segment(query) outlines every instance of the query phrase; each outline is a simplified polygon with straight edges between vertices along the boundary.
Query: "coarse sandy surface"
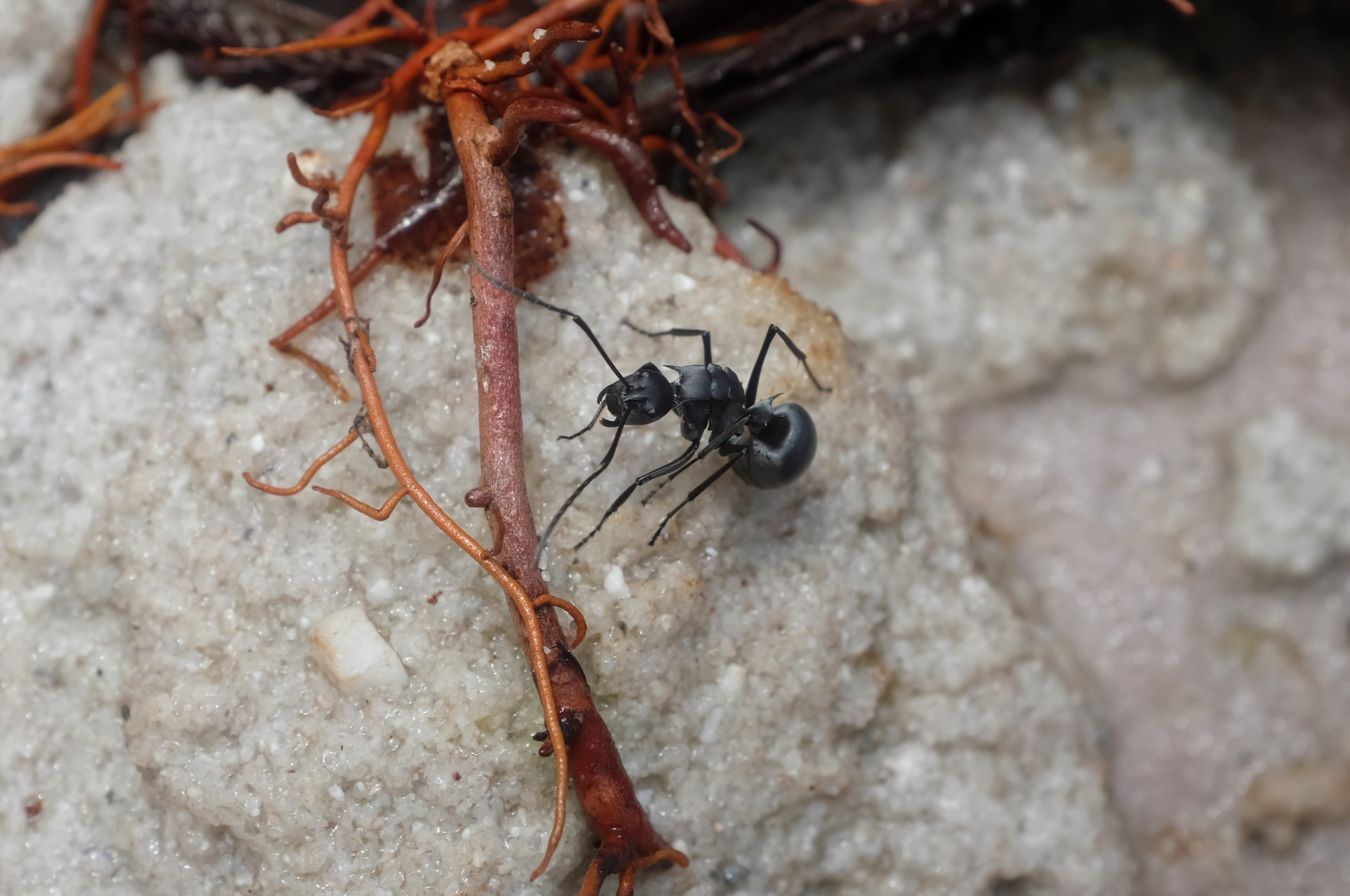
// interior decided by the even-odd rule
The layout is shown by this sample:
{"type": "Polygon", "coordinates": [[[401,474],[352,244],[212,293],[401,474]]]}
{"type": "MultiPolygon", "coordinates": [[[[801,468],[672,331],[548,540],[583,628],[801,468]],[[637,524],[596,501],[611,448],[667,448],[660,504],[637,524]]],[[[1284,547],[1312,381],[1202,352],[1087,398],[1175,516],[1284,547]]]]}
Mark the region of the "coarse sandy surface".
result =
{"type": "MultiPolygon", "coordinates": [[[[19,511],[4,518],[0,716],[18,721],[0,732],[0,891],[23,893],[552,893],[576,889],[589,840],[576,816],[549,876],[528,885],[548,827],[549,765],[534,755],[540,716],[502,597],[478,571],[407,506],[379,525],[309,491],[286,501],[249,490],[239,471],[285,483],[350,426],[354,414],[306,369],[270,351],[264,341],[324,293],[328,277],[324,234],[298,229],[277,238],[272,223],[309,199],[286,181],[284,152],[305,147],[339,160],[351,152],[361,123],[318,120],[290,96],[183,86],[171,63],[155,67],[154,86],[169,101],[123,149],[124,170],[70,186],[0,259],[9,414],[0,431],[0,502],[19,511]]],[[[582,552],[555,551],[547,567],[554,589],[583,606],[592,631],[579,653],[656,825],[693,858],[690,869],[643,877],[643,893],[1127,894],[1133,872],[1103,778],[1100,731],[1057,647],[975,568],[966,521],[951,498],[931,418],[900,388],[867,380],[833,321],[778,282],[712,256],[713,230],[683,203],[674,210],[698,248],[686,257],[650,236],[612,176],[586,156],[553,155],[570,245],[537,290],[587,316],[622,365],[697,354],[697,347],[655,343],[619,325],[625,314],[650,326],[714,324],[717,357],[745,371],[771,321],[793,334],[834,392],[816,393],[786,352],[773,355],[763,387],[809,405],[821,435],[816,464],[792,487],[764,493],[728,478],[683,513],[653,549],[644,542],[669,503],[628,507],[582,552]]],[[[389,267],[362,289],[391,413],[407,453],[435,495],[478,527],[458,498],[477,481],[471,358],[462,284],[441,292],[430,327],[413,331],[427,272],[389,267]]],[[[587,418],[606,371],[577,330],[529,307],[521,312],[532,499],[549,514],[599,454],[603,439],[553,440],[587,418]]],[[[579,501],[555,538],[564,546],[582,534],[625,479],[680,451],[673,428],[626,436],[613,470],[579,501]]],[[[380,501],[391,481],[355,449],[324,470],[320,481],[380,501]]],[[[330,328],[304,344],[339,367],[342,353],[330,328]]]]}
{"type": "Polygon", "coordinates": [[[757,216],[785,240],[784,271],[796,287],[835,310],[877,375],[907,382],[946,412],[945,444],[959,501],[983,535],[982,569],[1044,618],[1081,665],[1105,721],[1112,790],[1143,872],[1140,892],[1163,895],[1297,893],[1329,896],[1350,891],[1350,852],[1345,765],[1350,743],[1347,534],[1346,464],[1350,451],[1350,101],[1341,50],[1317,34],[1257,35],[1236,27],[1219,43],[1176,49],[1174,61],[1134,43],[1090,44],[1059,76],[1026,84],[991,73],[926,91],[871,91],[777,111],[751,133],[772,143],[731,178],[744,202],[724,219],[757,216]],[[859,160],[813,177],[822,157],[859,160]],[[845,132],[839,122],[872,122],[845,132]]]}
{"type": "MultiPolygon", "coordinates": [[[[640,893],[1253,896],[1350,892],[1350,590],[1344,577],[1350,544],[1350,101],[1342,58],[1324,34],[1275,41],[1237,28],[1204,48],[1123,38],[1092,42],[1023,79],[997,72],[791,101],[757,120],[728,177],[736,201],[719,219],[743,246],[761,238],[734,223],[752,215],[783,236],[786,285],[712,257],[712,228],[679,202],[673,211],[698,248],[688,257],[651,238],[606,170],[585,155],[551,152],[570,244],[536,291],[587,316],[622,368],[697,356],[695,346],[650,341],[621,325],[710,327],[717,359],[745,373],[770,321],[793,334],[833,392],[818,394],[785,352],[774,351],[765,387],[811,409],[822,444],[805,479],[770,493],[724,478],[647,548],[647,536],[684,489],[626,508],[581,552],[569,552],[625,481],[681,450],[673,424],[626,433],[615,463],[564,518],[545,566],[554,590],[579,603],[593,628],[579,654],[655,824],[694,860],[690,869],[643,876],[640,893]]],[[[547,877],[527,884],[547,832],[551,768],[533,754],[540,715],[502,596],[409,506],[379,525],[309,492],[284,500],[248,490],[241,469],[284,484],[348,428],[356,410],[265,344],[327,289],[326,239],[303,228],[276,237],[274,220],[310,201],[285,175],[284,153],[306,147],[341,163],[361,124],[322,122],[289,96],[189,86],[162,60],[151,81],[168,102],[120,152],[126,168],[70,186],[0,258],[0,360],[10,412],[1,423],[0,622],[0,719],[0,809],[0,894],[549,893],[575,891],[589,844],[578,814],[547,877]]],[[[390,266],[361,290],[398,436],[432,492],[474,529],[485,528],[459,497],[476,482],[477,437],[462,271],[439,294],[431,325],[414,331],[427,271],[390,266]]],[[[607,432],[557,443],[588,419],[607,371],[577,330],[536,308],[521,309],[531,500],[545,520],[602,453],[607,432]]],[[[317,479],[379,504],[391,481],[354,448],[317,479]]],[[[62,85],[34,62],[25,83],[23,130],[35,127],[62,85]]],[[[303,344],[340,368],[334,329],[303,344]]],[[[419,151],[407,121],[393,140],[419,151]]]]}

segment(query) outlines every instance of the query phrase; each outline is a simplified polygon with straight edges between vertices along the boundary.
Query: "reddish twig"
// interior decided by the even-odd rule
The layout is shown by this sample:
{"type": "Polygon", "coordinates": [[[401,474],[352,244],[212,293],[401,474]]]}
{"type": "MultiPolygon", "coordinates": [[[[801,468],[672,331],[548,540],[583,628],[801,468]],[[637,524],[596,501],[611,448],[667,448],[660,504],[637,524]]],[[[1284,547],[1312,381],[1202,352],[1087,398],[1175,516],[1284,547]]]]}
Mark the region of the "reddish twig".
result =
{"type": "MultiPolygon", "coordinates": [[[[561,839],[566,812],[566,787],[570,779],[598,844],[582,893],[593,896],[608,875],[619,876],[619,892],[631,896],[639,870],[658,864],[688,862],[652,829],[572,650],[585,634],[585,618],[577,607],[549,591],[535,563],[537,540],[525,485],[518,343],[515,323],[513,198],[503,167],[529,121],[545,121],[573,139],[595,147],[614,164],[654,232],[687,251],[689,244],[660,205],[653,166],[635,136],[621,134],[608,124],[584,119],[581,106],[520,79],[541,62],[555,41],[596,33],[593,26],[557,26],[560,22],[600,5],[602,0],[556,0],[470,46],[464,42],[498,3],[477,7],[473,28],[427,38],[376,94],[358,103],[373,114],[370,129],[341,178],[306,175],[291,161],[294,178],[317,192],[312,209],[292,215],[292,220],[321,221],[329,231],[333,292],[272,343],[324,369],[291,345],[292,338],[335,311],[345,328],[348,365],[358,384],[366,415],[360,425],[313,464],[295,489],[267,489],[282,494],[303,488],[323,465],[363,433],[370,435],[399,487],[383,506],[375,507],[334,488],[315,488],[376,519],[385,519],[404,497],[411,499],[432,522],[496,580],[509,599],[543,706],[548,744],[541,752],[555,757],[554,820],[544,857],[533,876],[542,874],[561,839]],[[406,464],[383,404],[366,320],[359,315],[352,286],[386,254],[378,242],[354,270],[349,268],[349,222],[356,189],[384,138],[393,110],[404,107],[419,79],[424,94],[443,104],[460,166],[468,217],[465,228],[471,249],[472,316],[478,377],[481,483],[465,500],[486,510],[493,543],[490,551],[467,534],[435,501],[406,464]],[[524,46],[529,56],[506,61],[518,83],[489,89],[464,73],[486,74],[482,58],[524,46]],[[556,610],[569,614],[577,629],[571,638],[565,632],[556,610]],[[500,129],[493,126],[488,107],[503,117],[500,129]]],[[[458,233],[441,260],[454,251],[458,233]]],[[[634,131],[631,113],[623,119],[634,131]]]]}
{"type": "Polygon", "coordinates": [[[682,251],[689,252],[692,246],[667,213],[660,199],[655,169],[649,156],[639,143],[601,123],[589,120],[555,125],[559,133],[594,150],[608,159],[614,167],[641,216],[655,234],[682,251]]]}
{"type": "Polygon", "coordinates": [[[399,502],[408,495],[409,490],[407,486],[402,486],[379,508],[363,502],[340,490],[314,485],[313,490],[319,493],[336,499],[369,517],[378,521],[384,521],[388,519],[399,502]]]}
{"type": "MultiPolygon", "coordinates": [[[[493,554],[536,602],[532,614],[550,644],[547,674],[560,716],[570,721],[568,746],[574,785],[591,828],[600,843],[586,879],[598,881],[611,874],[620,873],[628,888],[641,862],[654,856],[680,862],[687,862],[655,832],[638,800],[608,730],[593,701],[584,674],[569,650],[551,601],[541,600],[550,593],[535,562],[537,536],[525,484],[519,362],[514,293],[503,285],[512,282],[514,271],[513,201],[505,172],[490,159],[503,137],[491,123],[481,100],[471,92],[456,89],[442,98],[464,179],[469,212],[469,242],[474,263],[471,275],[472,313],[478,381],[481,483],[472,493],[474,504],[486,508],[493,537],[493,554]]],[[[466,55],[464,46],[448,46],[437,69],[452,77],[466,55]]],[[[561,831],[556,827],[547,849],[551,855],[561,831]]],[[[548,855],[533,876],[543,872],[548,855]]],[[[584,121],[558,127],[578,127],[584,121]]]]}
{"type": "Polygon", "coordinates": [[[545,29],[541,29],[532,36],[525,51],[515,58],[502,61],[487,60],[460,67],[456,73],[459,78],[473,79],[485,84],[496,83],[532,73],[548,60],[556,49],[563,43],[592,40],[600,35],[600,29],[591,23],[579,22],[560,22],[545,29]]]}
{"type": "Polygon", "coordinates": [[[571,102],[559,99],[524,95],[509,103],[502,112],[500,131],[497,141],[487,152],[489,163],[500,166],[505,163],[516,151],[528,125],[532,123],[543,123],[562,124],[579,122],[583,117],[581,111],[571,102]]]}
{"type": "MultiPolygon", "coordinates": [[[[371,126],[341,180],[332,214],[340,224],[331,228],[330,255],[336,305],[349,338],[348,364],[360,387],[370,431],[383,454],[384,462],[402,488],[386,506],[369,515],[390,511],[406,493],[435,525],[497,580],[513,604],[526,644],[558,770],[555,792],[555,821],[550,843],[560,840],[565,808],[569,756],[549,675],[547,651],[558,625],[551,611],[540,612],[534,603],[539,593],[530,594],[492,553],[488,552],[444,511],[411,471],[392,431],[375,376],[375,364],[363,319],[357,313],[347,255],[346,229],[357,187],[389,128],[393,105],[385,102],[375,108],[371,126]],[[553,622],[547,642],[538,620],[548,618],[553,622]]],[[[330,458],[351,443],[346,437],[335,452],[332,448],[330,458]]],[[[361,503],[351,499],[348,503],[355,507],[361,503]]]]}
{"type": "Polygon", "coordinates": [[[420,28],[375,27],[361,31],[333,37],[322,37],[268,47],[257,47],[237,46],[220,48],[220,53],[226,57],[249,58],[262,58],[281,55],[296,55],[313,52],[362,46],[393,40],[419,40],[422,35],[420,28]]]}
{"type": "Polygon", "coordinates": [[[95,0],[87,19],[77,50],[74,71],[71,105],[73,113],[79,113],[88,106],[92,83],[93,67],[103,22],[110,6],[110,0],[95,0]]]}
{"type": "Polygon", "coordinates": [[[102,134],[119,119],[119,107],[129,91],[127,83],[118,83],[93,102],[88,104],[79,112],[40,134],[17,142],[0,147],[0,164],[27,156],[49,151],[70,149],[102,134]]]}
{"type": "MultiPolygon", "coordinates": [[[[53,168],[76,167],[115,170],[121,167],[120,163],[108,157],[90,153],[71,151],[54,151],[36,154],[4,166],[0,168],[0,189],[9,183],[35,173],[53,168]]],[[[36,203],[27,202],[23,203],[0,203],[0,214],[18,215],[31,213],[37,209],[36,203]]]]}
{"type": "Polygon", "coordinates": [[[332,38],[345,36],[369,27],[373,21],[382,14],[388,14],[404,23],[410,29],[421,29],[424,25],[390,0],[365,0],[356,10],[331,24],[318,35],[319,38],[332,38]]]}
{"type": "Polygon", "coordinates": [[[294,486],[282,487],[265,484],[257,480],[248,471],[242,474],[246,482],[251,486],[266,493],[279,496],[290,496],[298,493],[305,488],[321,468],[341,453],[360,436],[354,426],[348,433],[311,464],[294,486]]]}

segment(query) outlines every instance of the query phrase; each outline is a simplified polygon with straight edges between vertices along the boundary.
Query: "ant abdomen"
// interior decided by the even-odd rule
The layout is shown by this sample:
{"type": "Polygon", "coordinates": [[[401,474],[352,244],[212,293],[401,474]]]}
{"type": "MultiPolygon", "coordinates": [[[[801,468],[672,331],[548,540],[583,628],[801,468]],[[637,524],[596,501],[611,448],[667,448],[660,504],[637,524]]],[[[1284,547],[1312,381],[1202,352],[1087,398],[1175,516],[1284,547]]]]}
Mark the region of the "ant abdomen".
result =
{"type": "Polygon", "coordinates": [[[765,403],[753,408],[748,426],[749,439],[741,448],[744,452],[732,468],[743,481],[762,489],[778,488],[797,480],[810,465],[814,457],[817,443],[816,428],[810,415],[801,405],[790,403],[779,406],[770,406],[765,403]]]}

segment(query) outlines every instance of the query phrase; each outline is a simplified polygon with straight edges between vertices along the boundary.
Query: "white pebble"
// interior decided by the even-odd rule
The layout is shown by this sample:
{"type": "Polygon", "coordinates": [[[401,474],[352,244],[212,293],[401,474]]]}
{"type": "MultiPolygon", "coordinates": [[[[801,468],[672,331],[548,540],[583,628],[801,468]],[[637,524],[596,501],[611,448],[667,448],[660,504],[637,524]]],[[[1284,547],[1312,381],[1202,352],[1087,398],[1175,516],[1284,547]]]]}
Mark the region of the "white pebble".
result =
{"type": "Polygon", "coordinates": [[[249,444],[250,450],[255,454],[260,453],[265,449],[266,445],[264,437],[260,432],[251,438],[249,444]]]}
{"type": "Polygon", "coordinates": [[[354,694],[372,691],[396,692],[406,685],[408,676],[397,654],[371,623],[360,606],[349,606],[328,615],[315,626],[311,639],[314,655],[327,675],[343,693],[354,694]]]}
{"type": "Polygon", "coordinates": [[[675,273],[672,278],[672,287],[673,291],[678,293],[693,290],[697,285],[697,281],[688,275],[683,273],[675,273]]]}
{"type": "Polygon", "coordinates": [[[612,565],[606,574],[604,582],[605,589],[613,596],[623,598],[630,594],[622,568],[616,565],[612,565]]]}
{"type": "Polygon", "coordinates": [[[738,693],[744,685],[747,677],[745,668],[738,664],[732,663],[725,668],[719,679],[719,687],[730,695],[738,693]]]}
{"type": "Polygon", "coordinates": [[[394,596],[394,590],[390,582],[386,579],[379,579],[371,584],[367,590],[367,599],[373,605],[380,605],[389,602],[394,596]]]}

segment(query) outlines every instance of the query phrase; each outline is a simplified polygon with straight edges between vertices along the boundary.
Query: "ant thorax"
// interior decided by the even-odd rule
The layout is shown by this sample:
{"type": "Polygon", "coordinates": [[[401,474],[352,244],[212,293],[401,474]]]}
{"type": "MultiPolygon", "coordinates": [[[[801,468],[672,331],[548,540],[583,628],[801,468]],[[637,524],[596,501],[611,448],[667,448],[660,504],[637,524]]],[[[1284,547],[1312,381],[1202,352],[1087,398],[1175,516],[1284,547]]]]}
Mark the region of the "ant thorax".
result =
{"type": "Polygon", "coordinates": [[[681,431],[685,439],[695,441],[705,432],[715,439],[737,424],[744,415],[745,392],[738,376],[729,368],[716,364],[669,366],[678,375],[673,387],[676,400],[674,411],[682,419],[681,431]]]}

